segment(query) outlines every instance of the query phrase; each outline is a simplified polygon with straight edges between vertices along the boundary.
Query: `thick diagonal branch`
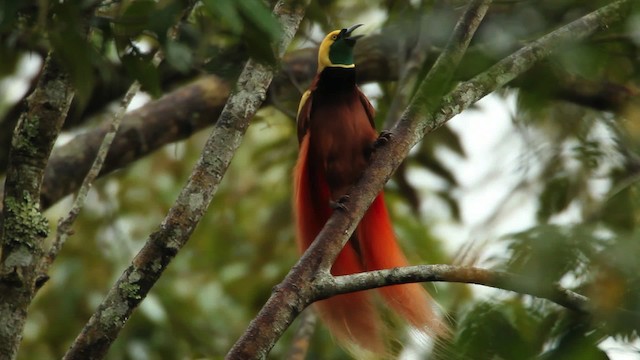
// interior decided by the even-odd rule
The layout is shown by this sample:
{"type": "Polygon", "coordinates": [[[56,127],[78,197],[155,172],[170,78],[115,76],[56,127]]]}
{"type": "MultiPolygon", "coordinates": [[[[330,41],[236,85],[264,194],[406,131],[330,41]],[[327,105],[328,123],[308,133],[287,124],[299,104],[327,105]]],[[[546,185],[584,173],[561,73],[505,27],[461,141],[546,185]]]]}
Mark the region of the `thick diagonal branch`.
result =
{"type": "MultiPolygon", "coordinates": [[[[147,294],[180,249],[185,245],[193,231],[205,212],[252,118],[265,99],[267,89],[276,70],[250,60],[240,76],[236,88],[232,93],[204,148],[200,157],[185,186],[159,228],[151,234],[143,247],[108,293],[103,301],[65,355],[63,359],[100,359],[104,356],[133,311],[147,294]]],[[[293,37],[304,13],[304,6],[298,1],[280,1],[273,11],[283,26],[284,34],[278,48],[281,56],[293,37]]]]}
{"type": "MultiPolygon", "coordinates": [[[[311,285],[314,278],[328,274],[333,262],[352,233],[372,200],[372,196],[366,205],[358,215],[353,216],[353,212],[334,212],[334,214],[340,213],[339,217],[333,216],[309,248],[283,281],[275,290],[256,318],[251,323],[248,329],[236,343],[227,355],[227,359],[261,359],[300,312],[313,301],[313,289],[311,285]],[[341,217],[346,222],[338,226],[332,226],[331,221],[341,217]],[[259,347],[262,351],[258,353],[245,351],[246,347],[259,347]],[[267,327],[276,331],[266,331],[267,327]]],[[[443,70],[442,74],[432,77],[438,79],[438,85],[430,89],[443,89],[450,78],[457,63],[462,56],[470,40],[486,11],[489,1],[485,0],[472,2],[456,27],[455,33],[442,56],[446,58],[434,67],[434,71],[443,70]],[[450,68],[450,62],[455,64],[450,68]]]]}
{"type": "MultiPolygon", "coordinates": [[[[333,261],[342,247],[347,241],[375,196],[380,192],[383,186],[411,149],[425,134],[434,130],[484,96],[504,85],[530,68],[562,43],[579,40],[624,18],[631,0],[621,0],[585,16],[574,22],[553,32],[510,56],[468,82],[457,87],[440,101],[430,100],[425,108],[416,104],[410,107],[394,130],[395,135],[387,146],[381,148],[373,154],[371,163],[350,193],[349,212],[334,212],[312,245],[275,290],[250,327],[227,356],[228,359],[242,359],[255,357],[241,357],[243,347],[250,343],[271,347],[278,337],[290,324],[297,314],[313,300],[313,293],[309,288],[309,283],[317,276],[322,276],[322,270],[326,275],[333,261]],[[261,324],[266,324],[277,329],[277,333],[269,332],[260,333],[261,324]]],[[[421,88],[428,88],[428,84],[423,84],[421,88]]]]}

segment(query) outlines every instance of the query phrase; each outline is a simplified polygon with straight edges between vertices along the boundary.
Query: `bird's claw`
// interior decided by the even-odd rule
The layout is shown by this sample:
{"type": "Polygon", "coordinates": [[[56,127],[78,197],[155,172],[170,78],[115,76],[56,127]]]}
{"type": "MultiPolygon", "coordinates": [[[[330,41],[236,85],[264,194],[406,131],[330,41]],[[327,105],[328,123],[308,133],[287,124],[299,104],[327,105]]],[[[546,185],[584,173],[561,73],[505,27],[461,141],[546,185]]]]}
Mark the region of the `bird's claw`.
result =
{"type": "Polygon", "coordinates": [[[349,195],[343,195],[336,201],[330,200],[329,203],[331,209],[336,210],[347,211],[348,209],[346,205],[346,204],[349,200],[349,195]]]}
{"type": "Polygon", "coordinates": [[[393,132],[386,130],[382,130],[384,131],[381,131],[377,139],[374,141],[373,146],[374,149],[381,147],[385,145],[390,141],[393,136],[393,132]]]}

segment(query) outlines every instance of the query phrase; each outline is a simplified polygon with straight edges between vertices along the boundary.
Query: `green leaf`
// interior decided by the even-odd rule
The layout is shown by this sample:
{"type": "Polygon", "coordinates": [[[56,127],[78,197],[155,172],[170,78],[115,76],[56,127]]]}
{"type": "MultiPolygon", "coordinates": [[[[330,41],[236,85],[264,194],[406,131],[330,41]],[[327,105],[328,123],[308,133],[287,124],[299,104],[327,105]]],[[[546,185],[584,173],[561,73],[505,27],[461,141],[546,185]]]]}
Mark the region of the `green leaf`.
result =
{"type": "Polygon", "coordinates": [[[456,358],[465,359],[529,359],[537,353],[536,348],[533,344],[525,340],[517,327],[510,321],[507,312],[510,307],[503,303],[497,304],[485,302],[478,304],[465,315],[460,324],[461,332],[456,336],[455,345],[456,358]]]}
{"type": "Polygon", "coordinates": [[[557,282],[568,272],[575,268],[581,259],[583,247],[588,246],[593,237],[589,238],[587,234],[575,235],[568,229],[553,225],[541,225],[515,235],[511,238],[512,243],[508,246],[511,252],[507,266],[507,270],[524,275],[534,283],[547,284],[557,282]]]}
{"type": "Polygon", "coordinates": [[[543,192],[540,197],[540,205],[537,214],[538,219],[543,222],[545,222],[552,216],[566,209],[573,199],[572,192],[572,188],[575,184],[566,176],[557,176],[549,181],[546,185],[543,192]]]}
{"type": "Polygon", "coordinates": [[[11,49],[5,48],[4,46],[0,46],[0,59],[3,59],[0,62],[0,78],[13,74],[15,71],[16,65],[19,58],[17,53],[11,49]]]}
{"type": "Polygon", "coordinates": [[[613,191],[618,191],[606,201],[600,213],[600,220],[606,224],[620,230],[633,230],[637,222],[637,217],[636,212],[640,203],[639,189],[637,184],[633,184],[618,190],[613,191]]]}
{"type": "Polygon", "coordinates": [[[0,4],[0,31],[12,30],[15,24],[19,18],[18,13],[21,7],[25,5],[23,1],[2,1],[0,4]]]}
{"type": "Polygon", "coordinates": [[[279,24],[270,11],[261,0],[246,0],[235,2],[239,7],[242,14],[249,20],[247,25],[255,27],[263,34],[262,39],[272,44],[280,38],[282,30],[279,24]],[[266,35],[267,39],[264,39],[264,35],[266,35]]]}
{"type": "Polygon", "coordinates": [[[249,55],[256,60],[269,63],[275,63],[276,57],[273,52],[273,45],[280,38],[282,31],[279,24],[273,16],[269,8],[260,0],[245,0],[241,1],[219,0],[204,0],[205,6],[216,20],[220,21],[227,25],[232,33],[241,37],[242,42],[246,45],[249,55]]]}
{"type": "Polygon", "coordinates": [[[126,45],[130,40],[135,38],[141,34],[146,28],[151,15],[155,9],[156,3],[150,0],[140,0],[132,2],[123,10],[121,15],[114,20],[114,33],[117,37],[116,40],[120,39],[120,41],[126,45]]]}
{"type": "Polygon", "coordinates": [[[49,36],[50,41],[53,48],[53,53],[65,70],[69,73],[72,85],[76,91],[75,96],[80,104],[84,104],[89,98],[93,90],[96,78],[93,65],[98,62],[99,56],[93,47],[88,44],[86,38],[83,34],[75,12],[69,10],[67,6],[62,6],[57,13],[56,23],[49,36]]]}
{"type": "Polygon", "coordinates": [[[145,91],[148,91],[153,97],[158,97],[162,94],[160,78],[157,68],[152,63],[150,56],[144,56],[136,54],[127,54],[121,57],[121,60],[128,74],[139,81],[145,91]]]}
{"type": "Polygon", "coordinates": [[[193,56],[190,48],[186,45],[182,43],[174,41],[168,41],[166,45],[166,58],[170,65],[174,67],[178,71],[185,73],[189,71],[192,65],[193,61],[193,56]]]}
{"type": "Polygon", "coordinates": [[[598,348],[597,344],[600,340],[597,332],[593,332],[590,328],[580,323],[571,328],[562,335],[553,348],[544,353],[540,358],[542,360],[580,359],[581,360],[607,360],[609,358],[605,352],[598,348]]]}
{"type": "MultiPolygon", "coordinates": [[[[242,20],[236,8],[236,0],[203,0],[203,3],[214,17],[228,25],[233,33],[238,34],[242,33],[243,25],[242,20]]],[[[244,1],[240,1],[241,4],[244,1]]]]}

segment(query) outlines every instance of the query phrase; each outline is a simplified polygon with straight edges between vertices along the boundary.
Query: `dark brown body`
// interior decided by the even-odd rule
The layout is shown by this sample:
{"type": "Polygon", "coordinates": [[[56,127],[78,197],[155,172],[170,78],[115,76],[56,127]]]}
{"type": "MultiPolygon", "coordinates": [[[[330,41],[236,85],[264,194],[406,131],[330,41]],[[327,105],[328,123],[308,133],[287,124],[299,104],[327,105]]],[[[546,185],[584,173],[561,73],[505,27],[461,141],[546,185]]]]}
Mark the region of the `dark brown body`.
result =
{"type": "Polygon", "coordinates": [[[373,122],[373,110],[369,102],[357,87],[355,81],[355,68],[326,68],[316,81],[312,99],[313,105],[310,110],[307,124],[297,124],[306,128],[310,135],[310,159],[313,164],[320,165],[325,174],[327,183],[331,192],[331,199],[336,200],[346,194],[350,186],[356,182],[366,166],[373,143],[377,137],[373,122]]]}

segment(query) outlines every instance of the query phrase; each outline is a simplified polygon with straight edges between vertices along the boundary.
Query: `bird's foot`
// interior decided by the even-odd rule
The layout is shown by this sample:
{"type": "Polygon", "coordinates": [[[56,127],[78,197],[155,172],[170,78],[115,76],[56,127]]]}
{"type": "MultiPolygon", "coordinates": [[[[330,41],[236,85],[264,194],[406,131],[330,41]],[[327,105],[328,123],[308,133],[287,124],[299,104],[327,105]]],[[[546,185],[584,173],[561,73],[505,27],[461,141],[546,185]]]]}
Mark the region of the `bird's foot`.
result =
{"type": "Polygon", "coordinates": [[[393,132],[386,130],[382,130],[384,131],[381,131],[378,137],[374,142],[373,145],[373,149],[376,149],[385,145],[390,141],[393,136],[393,132]]]}
{"type": "Polygon", "coordinates": [[[331,209],[336,210],[347,211],[348,209],[346,204],[349,200],[349,195],[343,195],[336,201],[331,200],[329,201],[329,205],[331,209]]]}

